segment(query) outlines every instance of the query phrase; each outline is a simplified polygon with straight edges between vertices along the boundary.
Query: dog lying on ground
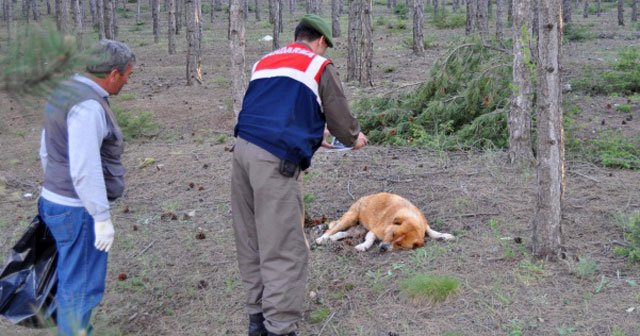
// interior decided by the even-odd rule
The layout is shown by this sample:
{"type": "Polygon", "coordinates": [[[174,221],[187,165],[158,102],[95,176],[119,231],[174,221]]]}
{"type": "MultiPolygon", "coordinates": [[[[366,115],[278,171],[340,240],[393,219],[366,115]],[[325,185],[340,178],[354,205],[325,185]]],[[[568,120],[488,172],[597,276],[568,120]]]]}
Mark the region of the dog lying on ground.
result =
{"type": "Polygon", "coordinates": [[[368,231],[365,237],[365,241],[354,248],[359,251],[365,251],[371,247],[377,238],[382,241],[380,245],[381,251],[413,249],[424,246],[425,234],[434,239],[443,240],[449,240],[456,239],[453,235],[432,230],[429,226],[426,218],[420,210],[409,201],[398,195],[384,192],[362,197],[356,201],[340,219],[329,224],[329,229],[320,237],[316,239],[316,244],[322,244],[329,240],[335,241],[356,235],[354,230],[344,231],[360,223],[368,231]]]}

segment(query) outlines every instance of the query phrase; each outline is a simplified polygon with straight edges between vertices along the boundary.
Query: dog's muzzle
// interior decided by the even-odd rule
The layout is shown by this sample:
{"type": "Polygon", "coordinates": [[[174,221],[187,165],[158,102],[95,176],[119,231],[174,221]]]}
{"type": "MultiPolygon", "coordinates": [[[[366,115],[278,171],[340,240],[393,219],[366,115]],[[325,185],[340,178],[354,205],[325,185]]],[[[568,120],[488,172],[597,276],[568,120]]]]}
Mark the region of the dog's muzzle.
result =
{"type": "Polygon", "coordinates": [[[379,245],[380,252],[387,252],[392,250],[392,245],[387,243],[383,243],[379,245]]]}

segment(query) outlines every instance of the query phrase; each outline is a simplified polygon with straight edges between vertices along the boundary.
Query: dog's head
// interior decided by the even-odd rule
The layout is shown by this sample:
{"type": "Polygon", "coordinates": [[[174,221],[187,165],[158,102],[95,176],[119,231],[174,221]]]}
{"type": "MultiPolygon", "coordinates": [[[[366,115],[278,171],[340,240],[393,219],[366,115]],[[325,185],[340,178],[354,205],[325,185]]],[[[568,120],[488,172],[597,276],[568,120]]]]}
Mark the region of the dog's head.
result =
{"type": "Polygon", "coordinates": [[[395,221],[393,225],[389,225],[385,230],[385,236],[380,246],[380,248],[383,252],[391,250],[407,250],[422,247],[424,246],[425,231],[420,224],[410,220],[395,221]]]}

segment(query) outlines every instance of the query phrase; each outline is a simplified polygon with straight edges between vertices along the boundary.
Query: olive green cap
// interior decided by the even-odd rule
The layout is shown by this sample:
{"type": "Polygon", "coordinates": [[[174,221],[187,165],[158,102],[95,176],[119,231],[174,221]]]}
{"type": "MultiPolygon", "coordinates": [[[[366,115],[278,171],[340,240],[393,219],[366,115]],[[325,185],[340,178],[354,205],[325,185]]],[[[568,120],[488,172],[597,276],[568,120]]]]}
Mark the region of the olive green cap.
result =
{"type": "Polygon", "coordinates": [[[313,14],[306,14],[301,19],[300,23],[304,24],[314,29],[324,36],[328,46],[333,48],[333,40],[332,31],[330,27],[324,19],[317,15],[313,14]]]}

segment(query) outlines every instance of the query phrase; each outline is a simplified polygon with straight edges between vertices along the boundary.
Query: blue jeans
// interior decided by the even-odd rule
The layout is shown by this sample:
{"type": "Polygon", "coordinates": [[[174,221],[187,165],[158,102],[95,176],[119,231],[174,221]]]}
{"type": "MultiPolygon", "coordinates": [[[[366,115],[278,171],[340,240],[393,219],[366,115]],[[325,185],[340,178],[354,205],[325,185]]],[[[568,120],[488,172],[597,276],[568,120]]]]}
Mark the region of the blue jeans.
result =
{"type": "Polygon", "coordinates": [[[38,208],[40,215],[55,238],[59,256],[57,265],[58,279],[56,298],[57,306],[56,319],[59,336],[75,336],[81,331],[85,331],[87,335],[91,335],[92,327],[89,321],[93,308],[97,306],[101,300],[104,292],[107,267],[107,253],[97,250],[94,246],[95,237],[93,217],[82,207],[71,207],[57,204],[40,197],[38,208]]]}

